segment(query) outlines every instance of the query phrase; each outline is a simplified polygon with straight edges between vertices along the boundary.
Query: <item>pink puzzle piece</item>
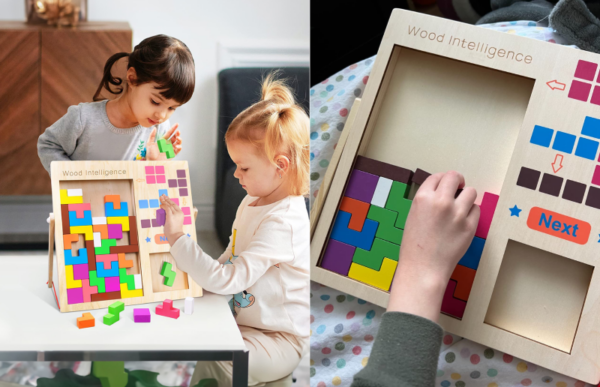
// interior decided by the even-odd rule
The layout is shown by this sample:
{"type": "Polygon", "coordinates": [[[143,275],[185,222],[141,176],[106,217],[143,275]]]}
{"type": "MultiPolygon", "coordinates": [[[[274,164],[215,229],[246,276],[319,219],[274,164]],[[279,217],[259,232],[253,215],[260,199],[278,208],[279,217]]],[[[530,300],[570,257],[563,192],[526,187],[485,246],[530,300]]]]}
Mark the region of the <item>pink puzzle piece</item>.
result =
{"type": "Polygon", "coordinates": [[[184,214],[185,215],[191,215],[191,211],[190,207],[182,207],[182,211],[184,214]]]}
{"type": "Polygon", "coordinates": [[[76,218],[80,219],[84,218],[84,211],[91,211],[91,204],[89,203],[81,203],[79,204],[68,204],[68,210],[71,211],[75,211],[76,213],[76,218]]]}
{"type": "Polygon", "coordinates": [[[441,309],[442,312],[455,317],[462,319],[466,306],[466,302],[456,298],[453,296],[457,285],[457,282],[453,280],[450,280],[446,289],[443,299],[441,309]]]}
{"type": "Polygon", "coordinates": [[[146,166],[145,169],[145,173],[148,174],[154,174],[155,172],[154,166],[146,166]]]}
{"type": "Polygon", "coordinates": [[[155,175],[146,175],[146,183],[149,184],[156,184],[156,180],[155,175]]]}
{"type": "Polygon", "coordinates": [[[77,265],[73,265],[73,270],[74,280],[85,280],[89,279],[89,277],[88,264],[75,264],[77,265]]]}
{"type": "Polygon", "coordinates": [[[96,294],[98,293],[97,286],[89,286],[89,279],[85,279],[83,280],[82,281],[83,301],[84,302],[91,302],[91,296],[92,294],[96,294]]]}
{"type": "Polygon", "coordinates": [[[157,184],[165,184],[166,182],[166,180],[165,175],[156,175],[156,178],[157,184]]]}
{"type": "Polygon", "coordinates": [[[104,255],[96,255],[96,262],[99,263],[104,263],[104,269],[106,270],[110,270],[111,268],[111,262],[115,261],[118,262],[118,254],[106,254],[104,255]]]}
{"type": "Polygon", "coordinates": [[[120,281],[119,277],[105,277],[105,290],[107,293],[110,292],[120,291],[120,281]]]}
{"type": "Polygon", "coordinates": [[[159,315],[176,319],[179,318],[180,314],[180,310],[176,308],[173,308],[172,304],[172,300],[168,299],[164,300],[162,305],[157,305],[155,310],[155,314],[159,315]]]}
{"type": "Polygon", "coordinates": [[[480,217],[478,225],[476,231],[475,236],[485,239],[487,238],[489,230],[499,198],[499,196],[485,191],[480,208],[480,217]]]}
{"type": "Polygon", "coordinates": [[[179,206],[179,199],[177,198],[171,198],[169,199],[175,203],[175,204],[179,206]]]}
{"type": "Polygon", "coordinates": [[[156,166],[155,169],[155,173],[158,175],[162,175],[160,174],[164,175],[165,173],[165,171],[164,166],[156,166]]]}
{"type": "Polygon", "coordinates": [[[122,239],[123,236],[122,231],[122,225],[120,224],[109,224],[107,225],[108,231],[108,239],[122,239]]]}
{"type": "Polygon", "coordinates": [[[186,216],[185,215],[183,224],[186,225],[191,225],[192,223],[191,216],[186,216]]]}

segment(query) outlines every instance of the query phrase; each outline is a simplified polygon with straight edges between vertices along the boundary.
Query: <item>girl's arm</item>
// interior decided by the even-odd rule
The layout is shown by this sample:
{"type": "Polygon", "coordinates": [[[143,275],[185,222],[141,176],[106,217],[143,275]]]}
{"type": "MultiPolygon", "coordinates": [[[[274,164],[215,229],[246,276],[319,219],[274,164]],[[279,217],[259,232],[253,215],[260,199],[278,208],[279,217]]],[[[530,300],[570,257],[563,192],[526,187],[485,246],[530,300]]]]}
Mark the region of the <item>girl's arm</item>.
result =
{"type": "Polygon", "coordinates": [[[477,194],[472,187],[465,188],[458,197],[454,198],[456,191],[465,185],[463,176],[452,171],[445,174],[432,175],[421,186],[415,197],[407,221],[387,311],[383,317],[367,366],[354,377],[353,387],[374,386],[434,386],[443,329],[437,324],[443,295],[453,270],[466,251],[474,235],[479,218],[479,207],[474,204],[477,194]]]}
{"type": "Polygon", "coordinates": [[[45,169],[50,173],[50,165],[52,161],[69,161],[77,146],[77,142],[83,130],[80,118],[80,106],[69,106],[67,113],[42,133],[38,139],[38,155],[45,169]]]}

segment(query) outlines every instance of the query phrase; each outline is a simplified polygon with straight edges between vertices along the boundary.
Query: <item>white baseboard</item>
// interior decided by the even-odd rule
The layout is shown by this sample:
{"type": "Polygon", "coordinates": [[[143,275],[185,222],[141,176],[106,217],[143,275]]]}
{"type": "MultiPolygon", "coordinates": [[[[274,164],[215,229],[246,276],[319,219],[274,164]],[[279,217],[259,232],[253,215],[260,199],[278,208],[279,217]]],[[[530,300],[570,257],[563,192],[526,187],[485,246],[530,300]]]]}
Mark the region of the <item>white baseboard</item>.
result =
{"type": "Polygon", "coordinates": [[[228,68],[247,67],[308,67],[310,64],[310,48],[308,41],[298,40],[251,40],[223,40],[218,42],[217,65],[218,71],[228,68]]]}

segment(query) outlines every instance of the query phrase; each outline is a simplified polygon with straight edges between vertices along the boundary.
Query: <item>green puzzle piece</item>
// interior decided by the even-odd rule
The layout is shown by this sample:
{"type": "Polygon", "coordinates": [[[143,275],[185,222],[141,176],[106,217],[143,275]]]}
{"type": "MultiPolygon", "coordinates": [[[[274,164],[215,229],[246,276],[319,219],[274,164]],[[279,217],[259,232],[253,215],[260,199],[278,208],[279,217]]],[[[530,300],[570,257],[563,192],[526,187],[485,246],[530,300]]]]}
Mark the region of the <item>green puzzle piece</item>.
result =
{"type": "Polygon", "coordinates": [[[120,320],[120,313],[123,311],[125,306],[123,302],[119,301],[110,305],[108,309],[109,313],[105,315],[104,314],[103,320],[104,324],[109,325],[111,325],[120,320]]]}
{"type": "Polygon", "coordinates": [[[381,269],[383,258],[387,258],[398,261],[399,257],[400,246],[378,238],[375,238],[370,251],[359,248],[356,248],[353,258],[353,262],[372,269],[378,271],[381,269]]]}
{"type": "Polygon", "coordinates": [[[125,387],[128,382],[128,375],[125,371],[123,361],[108,361],[104,362],[93,362],[93,369],[92,371],[93,375],[100,379],[103,387],[125,387]]]}
{"type": "Polygon", "coordinates": [[[97,272],[95,271],[90,271],[89,274],[89,285],[92,286],[97,286],[98,293],[105,293],[105,279],[102,277],[97,277],[97,272]]]}
{"type": "Polygon", "coordinates": [[[163,262],[163,266],[162,266],[160,274],[164,276],[165,278],[163,283],[167,286],[173,286],[176,275],[176,272],[172,270],[172,266],[171,264],[167,262],[163,262]]]}
{"type": "Polygon", "coordinates": [[[393,180],[392,185],[385,207],[387,209],[398,213],[395,223],[396,228],[404,229],[405,227],[406,220],[412,204],[412,201],[406,198],[408,193],[408,185],[393,180]]]}
{"type": "Polygon", "coordinates": [[[175,157],[173,146],[171,142],[163,138],[164,139],[161,139],[157,142],[159,150],[161,153],[165,153],[168,159],[175,157]]]}
{"type": "Polygon", "coordinates": [[[95,254],[98,255],[103,255],[110,254],[110,247],[112,246],[116,246],[116,239],[102,239],[101,242],[101,247],[96,247],[95,250],[95,254]]]}
{"type": "Polygon", "coordinates": [[[118,321],[119,321],[119,317],[118,315],[114,315],[110,313],[109,313],[103,316],[103,323],[106,325],[112,325],[118,321]]]}
{"type": "Polygon", "coordinates": [[[120,283],[124,283],[128,285],[127,286],[128,290],[135,290],[135,280],[133,275],[128,275],[126,272],[126,268],[121,268],[120,267],[119,272],[120,283]]]}
{"type": "Polygon", "coordinates": [[[398,245],[401,244],[403,233],[402,229],[394,227],[398,215],[396,212],[373,205],[371,205],[366,218],[379,222],[376,233],[376,237],[398,245]]]}

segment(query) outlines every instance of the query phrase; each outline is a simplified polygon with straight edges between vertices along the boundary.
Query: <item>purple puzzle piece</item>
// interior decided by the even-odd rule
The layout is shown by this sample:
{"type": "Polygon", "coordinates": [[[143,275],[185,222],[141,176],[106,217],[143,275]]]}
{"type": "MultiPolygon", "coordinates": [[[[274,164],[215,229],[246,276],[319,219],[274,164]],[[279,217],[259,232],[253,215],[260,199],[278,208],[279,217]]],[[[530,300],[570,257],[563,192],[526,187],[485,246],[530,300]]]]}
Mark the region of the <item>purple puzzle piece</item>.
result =
{"type": "Polygon", "coordinates": [[[184,178],[186,177],[186,173],[185,170],[177,170],[177,177],[180,178],[184,178]]]}
{"type": "Polygon", "coordinates": [[[75,264],[77,265],[73,265],[73,279],[76,280],[89,279],[89,277],[88,264],[75,264]]]}
{"type": "Polygon", "coordinates": [[[122,225],[120,224],[109,224],[107,225],[108,231],[108,239],[122,239],[122,225]]]}
{"type": "Polygon", "coordinates": [[[327,247],[320,266],[325,269],[347,276],[352,262],[352,260],[356,247],[331,239],[329,239],[327,247]]]}
{"type": "Polygon", "coordinates": [[[141,227],[144,228],[150,228],[151,226],[151,220],[147,219],[143,219],[142,221],[141,219],[141,227]]]}
{"type": "Polygon", "coordinates": [[[188,189],[186,188],[180,188],[179,191],[179,193],[181,197],[188,196],[188,189]]]}
{"type": "Polygon", "coordinates": [[[111,292],[120,291],[120,278],[118,277],[105,277],[105,291],[107,292],[111,292]]]}
{"type": "Polygon", "coordinates": [[[187,180],[185,179],[178,179],[178,183],[179,187],[187,187],[187,180]]]}
{"type": "Polygon", "coordinates": [[[161,209],[158,209],[156,213],[156,219],[159,226],[164,226],[164,225],[166,221],[166,214],[165,210],[161,209]]]}
{"type": "Polygon", "coordinates": [[[168,182],[168,187],[171,188],[176,188],[178,184],[177,179],[169,179],[168,182]]]}
{"type": "Polygon", "coordinates": [[[83,303],[84,302],[83,295],[83,288],[74,288],[70,289],[67,289],[67,293],[68,303],[70,305],[74,304],[83,303]]]}
{"type": "Polygon", "coordinates": [[[151,321],[151,317],[150,310],[147,308],[135,308],[134,311],[134,322],[137,323],[150,323],[151,321]]]}
{"type": "Polygon", "coordinates": [[[371,203],[379,178],[378,176],[355,169],[352,173],[347,187],[344,196],[350,197],[357,200],[368,203],[371,203]]]}

